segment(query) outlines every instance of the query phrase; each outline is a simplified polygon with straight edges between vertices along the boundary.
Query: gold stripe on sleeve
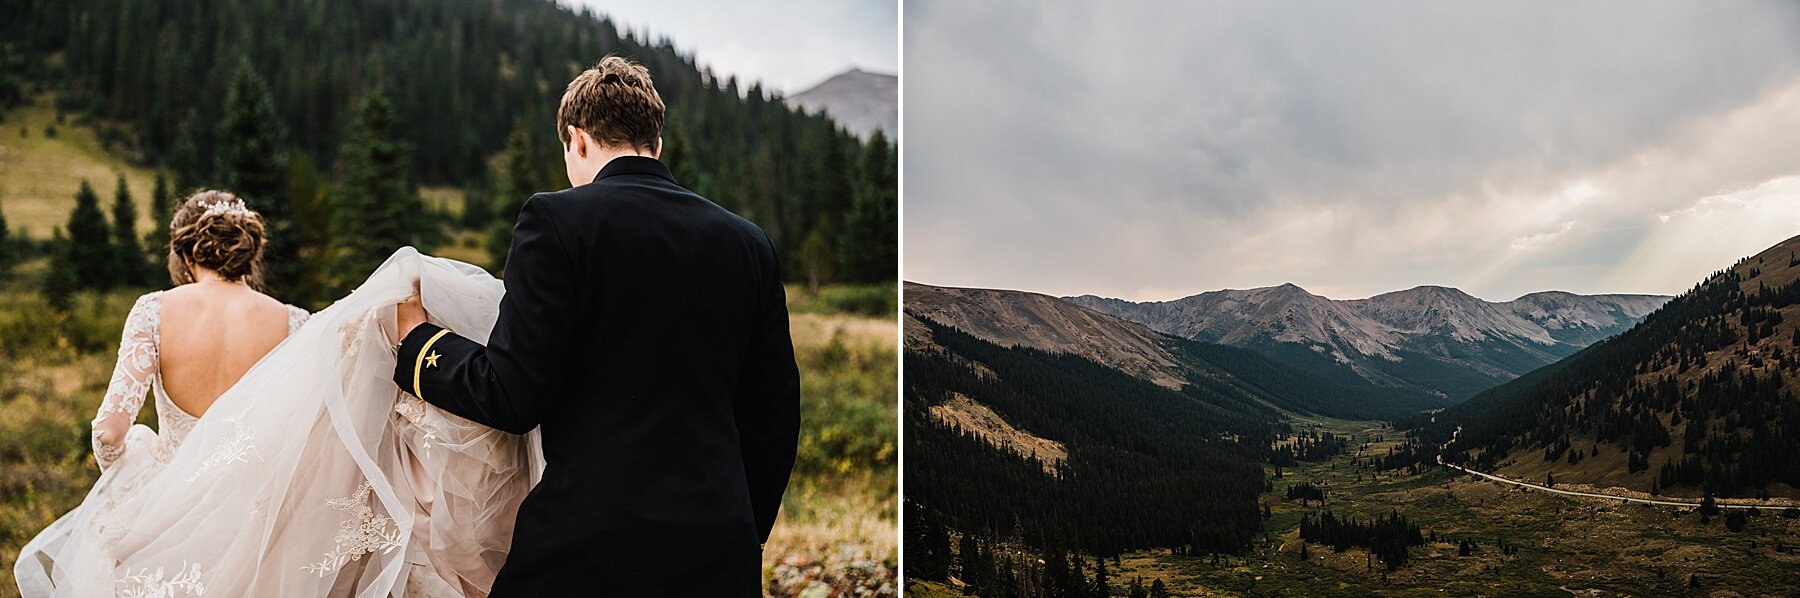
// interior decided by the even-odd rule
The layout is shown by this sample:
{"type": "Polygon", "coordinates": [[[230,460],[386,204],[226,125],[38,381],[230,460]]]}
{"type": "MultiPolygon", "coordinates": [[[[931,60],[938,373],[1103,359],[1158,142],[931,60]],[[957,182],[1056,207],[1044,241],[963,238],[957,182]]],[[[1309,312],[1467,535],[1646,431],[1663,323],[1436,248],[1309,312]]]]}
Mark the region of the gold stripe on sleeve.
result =
{"type": "Polygon", "coordinates": [[[422,392],[420,386],[420,374],[426,354],[430,352],[432,345],[443,336],[451,331],[447,329],[441,329],[430,338],[419,351],[415,362],[415,366],[413,378],[413,394],[422,400],[422,392]]]}

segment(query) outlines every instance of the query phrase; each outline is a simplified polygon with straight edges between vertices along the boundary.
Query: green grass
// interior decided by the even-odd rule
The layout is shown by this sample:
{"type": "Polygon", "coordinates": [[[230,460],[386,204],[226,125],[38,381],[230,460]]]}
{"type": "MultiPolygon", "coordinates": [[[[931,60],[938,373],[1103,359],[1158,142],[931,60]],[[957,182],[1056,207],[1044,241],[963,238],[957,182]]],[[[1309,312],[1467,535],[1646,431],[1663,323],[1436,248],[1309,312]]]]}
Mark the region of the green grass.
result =
{"type": "MultiPolygon", "coordinates": [[[[1355,469],[1348,454],[1323,463],[1299,465],[1273,481],[1274,490],[1261,497],[1273,511],[1250,556],[1230,556],[1217,568],[1208,557],[1173,557],[1163,550],[1126,554],[1115,578],[1162,578],[1183,595],[1428,596],[1504,596],[1567,595],[1569,590],[1597,590],[1618,595],[1684,595],[1689,574],[1701,577],[1701,596],[1723,590],[1748,595],[1778,594],[1800,587],[1800,554],[1776,553],[1775,541],[1800,549],[1800,522],[1768,513],[1752,518],[1745,533],[1728,532],[1719,519],[1702,526],[1695,515],[1670,509],[1560,496],[1514,488],[1433,468],[1416,475],[1355,469]],[[1379,560],[1373,572],[1366,570],[1367,552],[1357,548],[1334,554],[1327,545],[1311,544],[1309,562],[1299,561],[1298,523],[1302,515],[1317,509],[1280,499],[1287,486],[1302,481],[1324,484],[1331,494],[1328,507],[1337,514],[1367,519],[1397,509],[1429,533],[1436,530],[1441,541],[1413,548],[1406,566],[1383,577],[1379,560]],[[1474,539],[1482,546],[1470,557],[1457,556],[1457,539],[1474,539]],[[1495,542],[1501,538],[1519,550],[1512,556],[1501,555],[1495,542]]],[[[1365,454],[1382,454],[1399,440],[1399,434],[1345,422],[1331,422],[1332,431],[1354,433],[1360,442],[1382,432],[1389,440],[1364,448],[1365,454]]]]}
{"type": "Polygon", "coordinates": [[[906,594],[908,598],[950,598],[964,596],[961,591],[940,583],[914,580],[909,580],[906,594]]]}
{"type": "Polygon", "coordinates": [[[7,112],[0,121],[0,209],[6,217],[9,230],[38,239],[49,238],[52,228],[66,225],[81,180],[88,180],[102,200],[103,209],[109,210],[119,174],[123,173],[139,211],[137,226],[141,232],[149,232],[154,225],[149,215],[149,200],[154,184],[154,172],[150,169],[129,165],[122,155],[107,152],[91,127],[78,125],[73,114],[57,124],[53,96],[47,94],[36,97],[30,105],[7,112]],[[56,137],[46,136],[45,131],[49,125],[55,125],[56,137]]]}
{"type": "Polygon", "coordinates": [[[898,298],[897,285],[887,284],[855,285],[851,284],[823,286],[815,293],[804,285],[788,284],[786,291],[790,313],[817,313],[821,314],[844,313],[880,318],[895,318],[897,314],[898,298]]]}

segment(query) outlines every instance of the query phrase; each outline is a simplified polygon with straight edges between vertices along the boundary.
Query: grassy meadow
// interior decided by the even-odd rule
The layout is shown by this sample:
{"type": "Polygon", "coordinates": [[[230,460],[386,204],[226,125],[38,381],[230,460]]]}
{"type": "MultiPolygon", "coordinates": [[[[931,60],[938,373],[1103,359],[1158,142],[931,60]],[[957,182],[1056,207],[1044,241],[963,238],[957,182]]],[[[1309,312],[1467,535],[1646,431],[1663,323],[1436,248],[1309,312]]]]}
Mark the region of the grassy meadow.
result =
{"type": "Polygon", "coordinates": [[[1432,467],[1414,475],[1402,470],[1376,473],[1350,463],[1358,445],[1363,455],[1381,455],[1400,441],[1396,431],[1345,422],[1331,422],[1332,432],[1353,434],[1352,454],[1286,469],[1261,500],[1272,507],[1259,541],[1249,556],[1224,556],[1216,566],[1210,558],[1172,556],[1166,551],[1143,551],[1122,556],[1114,573],[1116,580],[1162,578],[1180,596],[1288,595],[1299,596],[1784,596],[1800,589],[1800,519],[1785,518],[1771,510],[1750,518],[1744,532],[1730,532],[1718,517],[1704,526],[1692,511],[1563,496],[1527,490],[1432,467]],[[1398,510],[1429,536],[1426,545],[1411,548],[1409,561],[1397,571],[1384,573],[1382,563],[1358,547],[1338,553],[1316,542],[1309,546],[1309,560],[1299,560],[1298,526],[1302,515],[1320,507],[1283,499],[1287,486],[1306,481],[1328,488],[1328,508],[1338,515],[1366,520],[1398,510]],[[1479,545],[1471,556],[1458,556],[1458,540],[1471,539],[1479,545]],[[1497,548],[1501,541],[1517,550],[1509,556],[1497,548]]]}
{"type": "Polygon", "coordinates": [[[53,228],[65,225],[74,202],[74,195],[82,180],[88,180],[106,207],[110,205],[120,174],[124,175],[139,212],[137,227],[142,233],[152,230],[149,202],[154,182],[154,170],[135,166],[107,149],[95,127],[74,115],[57,115],[52,94],[40,94],[27,106],[6,112],[0,120],[0,213],[4,213],[10,232],[38,239],[48,238],[53,228]]]}

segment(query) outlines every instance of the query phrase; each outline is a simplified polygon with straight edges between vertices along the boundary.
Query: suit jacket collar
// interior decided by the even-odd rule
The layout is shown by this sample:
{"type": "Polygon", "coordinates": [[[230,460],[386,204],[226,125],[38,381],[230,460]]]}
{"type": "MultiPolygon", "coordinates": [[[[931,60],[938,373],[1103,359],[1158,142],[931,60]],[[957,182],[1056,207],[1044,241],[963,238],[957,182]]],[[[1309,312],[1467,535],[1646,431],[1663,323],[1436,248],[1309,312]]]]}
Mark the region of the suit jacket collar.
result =
{"type": "Polygon", "coordinates": [[[614,176],[634,174],[645,174],[657,176],[666,179],[672,183],[676,183],[671,172],[667,166],[657,159],[639,156],[623,156],[614,159],[607,163],[595,177],[594,182],[614,176]]]}

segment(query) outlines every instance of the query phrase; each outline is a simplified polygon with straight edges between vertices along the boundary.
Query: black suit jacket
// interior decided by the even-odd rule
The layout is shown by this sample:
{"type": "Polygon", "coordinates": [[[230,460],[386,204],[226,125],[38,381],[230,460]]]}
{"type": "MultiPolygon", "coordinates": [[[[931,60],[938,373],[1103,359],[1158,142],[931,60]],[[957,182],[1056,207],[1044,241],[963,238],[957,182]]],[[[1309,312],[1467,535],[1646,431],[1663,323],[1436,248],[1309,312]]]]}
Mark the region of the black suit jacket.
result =
{"type": "Polygon", "coordinates": [[[591,184],[529,198],[518,218],[505,271],[506,291],[487,347],[427,323],[406,335],[400,347],[395,382],[429,403],[484,425],[519,434],[541,427],[547,470],[521,506],[510,554],[494,585],[493,595],[760,596],[761,544],[769,536],[798,448],[799,387],[777,257],[762,229],[678,185],[664,164],[650,158],[622,157],[607,164],[591,184]]]}

